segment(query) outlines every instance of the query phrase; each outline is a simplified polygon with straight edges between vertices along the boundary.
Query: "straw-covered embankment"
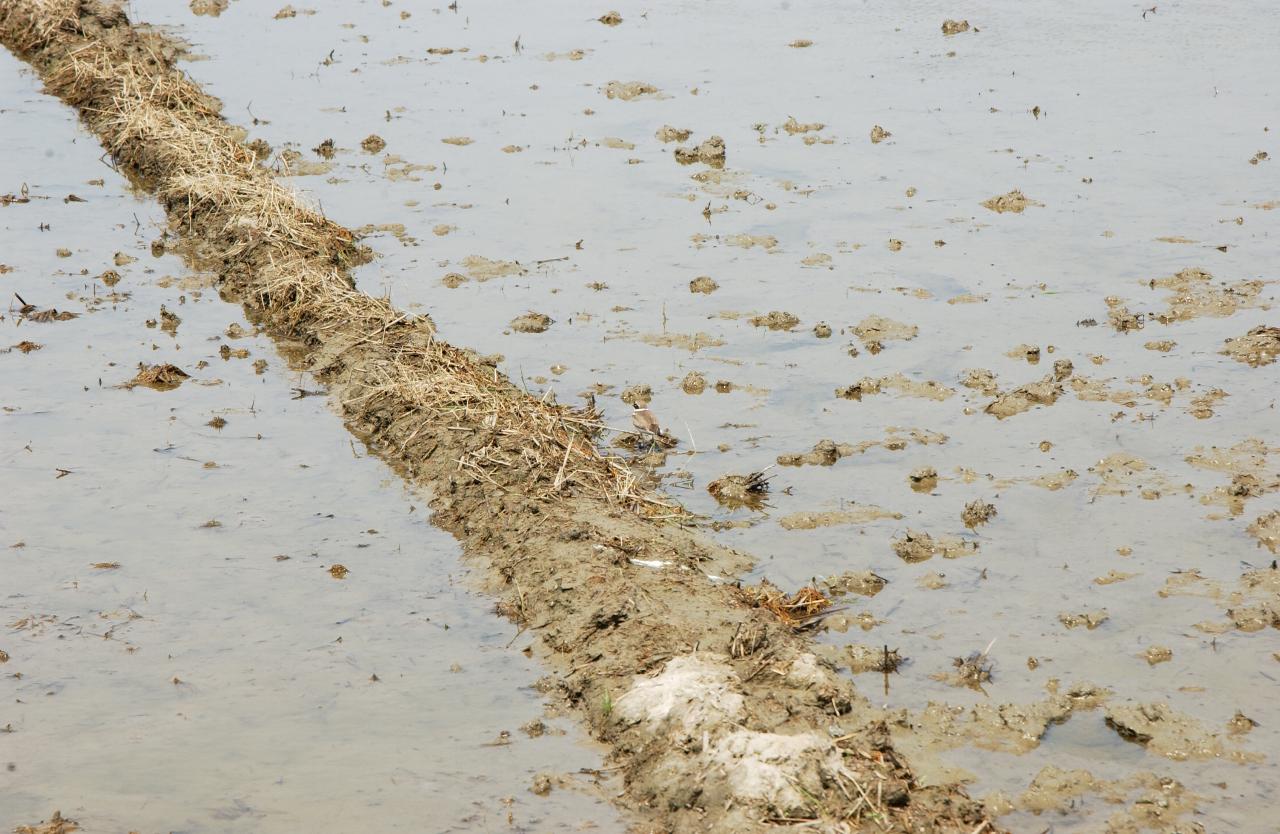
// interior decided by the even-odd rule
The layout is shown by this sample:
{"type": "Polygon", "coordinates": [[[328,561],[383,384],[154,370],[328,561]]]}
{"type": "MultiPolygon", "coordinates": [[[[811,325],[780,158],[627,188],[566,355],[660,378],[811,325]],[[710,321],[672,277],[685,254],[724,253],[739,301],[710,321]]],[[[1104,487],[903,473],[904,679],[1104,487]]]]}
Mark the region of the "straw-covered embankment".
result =
{"type": "Polygon", "coordinates": [[[402,474],[431,491],[436,522],[457,536],[469,557],[487,569],[502,612],[536,636],[538,648],[555,674],[547,693],[572,708],[610,748],[625,789],[618,801],[633,814],[640,830],[735,832],[810,820],[829,830],[970,832],[990,829],[981,809],[956,787],[919,787],[906,763],[894,753],[884,721],[850,685],[806,649],[806,639],[766,610],[745,604],[742,591],[709,577],[739,575],[750,562],[676,523],[683,511],[652,493],[624,462],[598,451],[595,415],[531,396],[473,354],[439,341],[431,322],[356,290],[349,269],[367,257],[352,232],[331,222],[275,181],[221,116],[218,104],[174,66],[179,48],[157,32],[132,25],[118,8],[91,0],[10,0],[0,5],[0,41],[35,68],[50,92],[75,107],[123,173],[157,195],[191,259],[221,276],[219,287],[326,384],[349,429],[402,474]]]}

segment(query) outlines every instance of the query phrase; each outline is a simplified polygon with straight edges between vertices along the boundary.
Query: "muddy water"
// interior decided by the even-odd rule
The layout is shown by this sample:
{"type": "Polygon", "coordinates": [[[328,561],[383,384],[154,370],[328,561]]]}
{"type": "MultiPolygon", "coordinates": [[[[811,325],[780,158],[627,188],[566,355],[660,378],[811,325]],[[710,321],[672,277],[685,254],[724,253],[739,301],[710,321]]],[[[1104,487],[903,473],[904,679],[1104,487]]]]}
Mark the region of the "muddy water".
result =
{"type": "Polygon", "coordinates": [[[30,201],[2,207],[5,308],[0,328],[0,548],[0,701],[0,830],[46,818],[57,808],[93,831],[412,831],[577,830],[585,824],[616,831],[619,825],[591,776],[576,774],[601,762],[572,723],[548,717],[534,684],[544,671],[520,652],[528,644],[477,592],[453,540],[427,523],[421,502],[376,460],[366,459],[319,397],[292,398],[315,383],[291,370],[275,349],[175,256],[151,254],[165,220],[152,201],[135,197],[63,105],[46,97],[7,53],[0,57],[0,95],[6,127],[0,191],[17,193],[26,182],[30,201]],[[177,390],[124,389],[140,363],[172,362],[191,375],[177,390]],[[19,320],[14,291],[31,304],[79,314],[66,321],[19,320]],[[543,771],[558,781],[546,798],[527,790],[543,771]],[[161,308],[181,319],[174,333],[165,332],[161,308]],[[533,739],[520,726],[543,720],[546,733],[533,739]],[[27,353],[7,348],[24,341],[42,346],[27,353]],[[113,288],[99,277],[107,269],[120,276],[113,288]]]}
{"type": "MultiPolygon", "coordinates": [[[[1261,724],[1228,746],[1261,755],[1280,749],[1275,630],[1218,632],[1196,624],[1224,622],[1222,606],[1198,596],[1158,596],[1173,572],[1194,570],[1233,587],[1242,571],[1272,559],[1245,528],[1280,503],[1274,490],[1246,500],[1240,513],[1207,498],[1233,474],[1188,463],[1199,447],[1230,447],[1253,438],[1274,449],[1277,364],[1253,368],[1218,354],[1224,340],[1274,320],[1275,284],[1237,292],[1206,316],[1176,299],[1204,288],[1151,285],[1192,266],[1213,274],[1206,286],[1275,280],[1277,180],[1274,99],[1265,82],[1278,62],[1259,26],[1266,7],[1250,2],[1141,12],[1096,2],[1022,13],[1014,3],[966,7],[971,30],[946,38],[939,27],[957,9],[847,9],[842,3],[744,9],[728,2],[624,10],[616,27],[576,4],[442,7],[314,2],[291,17],[263,4],[233,3],[220,17],[193,16],[180,4],[134,3],[135,17],[177,27],[201,57],[190,72],[226,103],[226,114],[280,151],[297,151],[294,183],[348,227],[367,226],[380,258],[361,273],[362,288],[431,314],[448,340],[503,355],[510,375],[564,400],[594,389],[611,425],[627,426],[626,386],[651,385],[654,412],[682,443],[661,468],[671,491],[694,509],[740,525],[720,535],[762,558],[757,574],[787,587],[852,570],[873,570],[890,582],[873,600],[852,599],[821,640],[894,647],[910,660],[889,682],[862,676],[862,690],[892,709],[1036,702],[1055,679],[1107,687],[1110,703],[1165,701],[1221,736],[1237,709],[1261,724]],[[996,397],[960,384],[970,369],[990,370],[1001,393],[1042,380],[1060,359],[1073,363],[1057,400],[999,420],[983,411],[996,397]],[[712,478],[775,466],[768,512],[721,511],[703,489],[712,478]],[[976,554],[907,563],[891,547],[910,530],[977,542],[976,554]],[[677,164],[662,127],[693,131],[686,148],[720,135],[728,149],[725,168],[677,164]],[[933,679],[992,641],[993,678],[977,693],[933,679]],[[827,438],[856,452],[827,467],[775,465],[827,438]],[[795,513],[844,513],[865,521],[805,529],[795,513]],[[975,499],[992,503],[998,515],[970,531],[961,513],[975,499]],[[1017,189],[1029,201],[1021,212],[989,210],[981,203],[1017,189]],[[1143,329],[1118,333],[1108,318],[1125,310],[1145,316],[1143,329]],[[751,324],[775,310],[800,319],[789,332],[751,324]],[[1107,612],[1097,628],[1066,628],[1060,615],[1107,612]],[[833,393],[864,379],[884,381],[855,401],[833,393]],[[916,492],[907,476],[929,466],[938,485],[916,492]],[[679,384],[692,371],[706,378],[706,393],[687,395],[679,384]],[[1152,666],[1141,655],[1152,647],[1172,648],[1172,660],[1152,666]],[[542,329],[512,326],[531,311],[553,320],[542,329]],[[1164,325],[1153,316],[1174,309],[1196,314],[1164,325]],[[690,293],[700,275],[719,285],[713,293],[690,293]],[[888,327],[854,329],[873,315],[891,320],[888,327]],[[311,150],[333,139],[332,160],[311,150]]],[[[1280,779],[1274,759],[1173,761],[1120,738],[1097,711],[1078,712],[1023,755],[962,746],[942,754],[944,765],[973,779],[973,791],[1020,795],[1043,765],[1083,769],[1104,780],[1153,772],[1185,783],[1210,829],[1269,830],[1260,813],[1280,779]]],[[[1090,793],[1054,823],[1062,830],[1096,830],[1112,809],[1090,793]]],[[[306,419],[308,444],[323,432],[341,449],[341,432],[306,419]]],[[[1044,828],[1024,810],[1003,820],[1015,830],[1044,828]]],[[[460,611],[498,633],[472,597],[460,611]]],[[[1280,456],[1269,453],[1258,477],[1275,482],[1280,456]]],[[[394,530],[400,504],[372,528],[394,530]]],[[[207,391],[188,384],[165,398],[207,391]]],[[[273,501],[296,495],[273,484],[273,501]]]]}

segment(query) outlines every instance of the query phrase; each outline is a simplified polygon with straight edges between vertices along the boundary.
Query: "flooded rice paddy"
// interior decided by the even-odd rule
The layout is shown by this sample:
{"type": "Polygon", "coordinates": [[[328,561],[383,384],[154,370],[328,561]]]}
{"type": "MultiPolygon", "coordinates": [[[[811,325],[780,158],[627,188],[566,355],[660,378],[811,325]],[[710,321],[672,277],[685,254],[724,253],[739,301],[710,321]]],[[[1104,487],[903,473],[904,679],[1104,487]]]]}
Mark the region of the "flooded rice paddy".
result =
{"type": "MultiPolygon", "coordinates": [[[[611,425],[627,428],[637,392],[680,444],[655,462],[671,494],[718,522],[719,538],[759,557],[755,574],[788,589],[868,570],[888,581],[875,596],[848,595],[819,638],[833,662],[857,666],[856,645],[906,658],[894,675],[858,674],[860,689],[917,733],[924,779],[965,776],[1012,831],[1100,831],[1122,798],[1154,790],[1164,810],[1113,822],[1115,829],[1267,831],[1280,744],[1273,513],[1280,505],[1274,349],[1224,355],[1225,342],[1276,322],[1275,59],[1261,3],[1143,9],[1096,3],[1036,10],[995,2],[962,9],[970,28],[945,36],[940,24],[962,10],[708,3],[620,9],[619,22],[579,5],[314,3],[291,10],[241,2],[183,5],[134,1],[132,17],[170,27],[192,45],[190,72],[333,220],[365,231],[379,258],[359,273],[361,289],[433,318],[449,342],[504,356],[500,367],[535,393],[594,397],[611,425]],[[705,491],[715,477],[763,470],[772,479],[765,508],[726,510],[705,491]],[[1073,709],[1051,703],[1074,687],[1073,709]]],[[[40,820],[54,807],[97,826],[199,830],[474,830],[623,829],[586,774],[541,798],[527,791],[536,772],[565,774],[600,764],[575,727],[533,740],[516,728],[542,714],[537,665],[468,581],[450,539],[430,527],[398,480],[351,441],[317,396],[290,399],[309,382],[177,258],[151,254],[164,219],[99,161],[100,147],[7,56],[1,105],[9,143],[0,190],[30,198],[0,208],[6,242],[0,288],[80,317],[39,323],[10,310],[0,345],[40,344],[0,356],[5,558],[0,624],[11,734],[0,736],[6,823],[40,820]],[[193,374],[175,390],[122,389],[141,363],[174,362],[193,374]]]]}
{"type": "Polygon", "coordinates": [[[97,143],[5,53],[0,77],[6,121],[22,120],[3,162],[4,183],[27,184],[29,201],[3,207],[5,287],[35,305],[78,314],[65,322],[5,315],[0,395],[1,658],[0,829],[33,823],[57,809],[89,831],[456,831],[616,829],[615,815],[596,786],[600,755],[572,722],[544,715],[540,665],[521,652],[530,643],[477,592],[452,538],[430,526],[421,500],[352,440],[320,396],[298,396],[316,387],[211,288],[212,276],[189,274],[178,257],[151,253],[165,226],[164,214],[100,161],[97,143]],[[175,363],[191,374],[176,390],[126,389],[141,364],[175,363]],[[529,792],[539,774],[550,774],[557,789],[544,798],[529,792]]]}

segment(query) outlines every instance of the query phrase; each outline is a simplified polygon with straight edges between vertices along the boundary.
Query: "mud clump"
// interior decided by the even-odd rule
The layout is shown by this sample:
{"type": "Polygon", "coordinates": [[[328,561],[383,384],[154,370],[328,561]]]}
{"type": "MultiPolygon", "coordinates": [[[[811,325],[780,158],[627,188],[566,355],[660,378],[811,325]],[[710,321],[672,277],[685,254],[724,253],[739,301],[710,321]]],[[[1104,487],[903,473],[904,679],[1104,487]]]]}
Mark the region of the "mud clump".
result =
{"type": "Polygon", "coordinates": [[[707,386],[707,381],[703,375],[695,371],[691,371],[682,379],[680,387],[686,394],[695,395],[699,395],[703,393],[707,386]]]}
{"type": "Polygon", "coordinates": [[[1033,365],[1038,364],[1041,358],[1041,350],[1039,346],[1025,344],[1021,344],[1008,351],[1005,355],[1011,358],[1022,359],[1033,365]]]}
{"type": "Polygon", "coordinates": [[[778,456],[777,461],[780,465],[789,466],[817,465],[826,466],[831,466],[843,457],[854,454],[857,450],[849,444],[840,444],[828,439],[817,441],[811,451],[804,453],[791,453],[778,456]]]}
{"type": "Polygon", "coordinates": [[[720,504],[729,508],[740,508],[761,509],[765,504],[765,497],[769,491],[769,478],[762,472],[753,472],[745,475],[729,474],[712,481],[707,485],[707,490],[720,504]]]}
{"type": "Polygon", "coordinates": [[[825,129],[825,124],[816,122],[812,123],[800,123],[793,117],[789,117],[787,121],[782,125],[782,129],[787,133],[791,135],[796,135],[811,132],[817,132],[825,129]]]}
{"type": "Polygon", "coordinates": [[[985,369],[968,369],[960,379],[961,385],[978,391],[987,396],[992,396],[998,393],[998,386],[995,375],[992,371],[985,369]]]}
{"type": "Polygon", "coordinates": [[[903,518],[902,513],[893,512],[874,505],[863,505],[844,510],[820,512],[805,512],[793,513],[782,517],[777,521],[784,530],[806,530],[845,525],[865,524],[884,519],[899,520],[903,518]]]}
{"type": "Polygon", "coordinates": [[[1255,760],[1259,757],[1228,747],[1219,735],[1208,730],[1192,718],[1175,710],[1164,702],[1117,705],[1106,708],[1105,723],[1125,740],[1138,744],[1157,754],[1176,761],[1225,757],[1241,762],[1255,760]]]}
{"type": "Polygon", "coordinates": [[[602,24],[613,27],[620,25],[623,21],[622,15],[616,11],[608,11],[597,19],[602,24]]]}
{"type": "Polygon", "coordinates": [[[724,140],[718,136],[712,136],[695,147],[691,148],[677,147],[673,155],[676,161],[683,165],[687,165],[701,162],[719,170],[724,167],[726,159],[726,146],[724,140]]]}
{"type": "Polygon", "coordinates": [[[1254,367],[1259,367],[1272,364],[1280,354],[1280,327],[1259,326],[1249,330],[1244,336],[1227,339],[1222,354],[1254,367]]]}
{"type": "Polygon", "coordinates": [[[918,327],[900,322],[877,315],[873,315],[865,318],[853,328],[853,332],[863,343],[867,350],[873,354],[878,354],[883,348],[883,343],[888,340],[899,340],[908,341],[917,337],[919,331],[918,327]]]}
{"type": "Polygon", "coordinates": [[[878,144],[892,137],[892,133],[879,125],[874,125],[870,131],[870,140],[872,144],[878,144]]]}
{"type": "Polygon", "coordinates": [[[1043,768],[1032,780],[1025,792],[1018,797],[1017,804],[1020,809],[1036,814],[1051,810],[1065,812],[1075,799],[1098,789],[1099,783],[1087,770],[1066,770],[1050,765],[1043,768]]]}
{"type": "Polygon", "coordinates": [[[466,270],[468,277],[472,280],[483,283],[495,279],[510,276],[518,276],[527,274],[527,270],[516,261],[495,260],[479,255],[470,255],[462,259],[461,264],[466,270]]]}
{"type": "Polygon", "coordinates": [[[513,331],[523,333],[543,333],[555,322],[552,318],[542,313],[530,311],[512,320],[509,326],[513,331]]]}
{"type": "Polygon", "coordinates": [[[161,330],[171,335],[176,335],[176,332],[181,323],[182,319],[178,316],[170,311],[162,304],[160,310],[160,326],[161,330]]]}
{"type": "Polygon", "coordinates": [[[878,378],[867,377],[855,383],[835,390],[835,396],[842,399],[861,401],[864,396],[880,394],[886,389],[898,391],[900,395],[942,401],[951,397],[955,391],[935,381],[929,380],[921,381],[913,380],[900,373],[891,376],[878,378]]]}
{"type": "Polygon", "coordinates": [[[961,518],[966,527],[972,530],[979,526],[987,523],[998,514],[995,506],[979,499],[966,504],[961,514],[961,518]]]}
{"type": "Polygon", "coordinates": [[[896,672],[906,660],[896,649],[890,649],[886,646],[876,647],[855,644],[851,644],[845,647],[845,659],[851,672],[855,674],[868,672],[891,673],[896,672]]]}
{"type": "MultiPolygon", "coordinates": [[[[1066,692],[1059,692],[1056,684],[1050,688],[1050,696],[1045,700],[1028,704],[1002,704],[980,703],[970,707],[931,703],[914,719],[916,723],[928,728],[936,746],[946,748],[969,744],[984,749],[1002,752],[1024,753],[1036,748],[1050,727],[1063,722],[1075,712],[1095,709],[1109,697],[1109,691],[1086,683],[1072,685],[1066,692]]],[[[960,685],[960,667],[956,667],[957,672],[940,674],[932,677],[960,685]]],[[[981,658],[983,653],[975,653],[960,659],[962,665],[971,658],[981,658]]],[[[981,660],[977,665],[979,669],[987,664],[981,660]]]]}
{"type": "Polygon", "coordinates": [[[627,101],[645,97],[656,97],[660,95],[659,88],[645,82],[635,81],[629,82],[611,81],[604,86],[604,92],[607,98],[627,101]]]}
{"type": "Polygon", "coordinates": [[[1061,613],[1058,617],[1059,621],[1068,629],[1073,629],[1084,626],[1087,630],[1094,630],[1109,619],[1109,615],[1105,610],[1074,613],[1061,613]]]}
{"type": "Polygon", "coordinates": [[[1260,516],[1251,523],[1247,529],[1258,541],[1258,545],[1267,547],[1272,554],[1280,553],[1280,509],[1260,516]]]}
{"type": "Polygon", "coordinates": [[[191,0],[189,7],[192,13],[198,16],[204,16],[217,17],[227,9],[229,4],[229,0],[191,0]]]}
{"type": "Polygon", "coordinates": [[[892,549],[899,558],[909,563],[915,563],[925,561],[936,555],[951,559],[976,553],[978,549],[977,543],[949,536],[942,536],[936,539],[929,534],[908,529],[902,537],[891,540],[892,549]]]}
{"type": "Polygon", "coordinates": [[[653,395],[651,386],[642,383],[630,386],[625,389],[620,396],[622,402],[629,405],[641,407],[645,407],[651,402],[653,395]]]}
{"type": "Polygon", "coordinates": [[[985,692],[982,685],[991,681],[994,666],[988,659],[988,651],[975,652],[963,657],[954,657],[952,663],[953,671],[933,676],[936,679],[957,686],[985,692]]]}
{"type": "Polygon", "coordinates": [[[699,276],[689,282],[689,289],[691,293],[699,294],[709,294],[717,290],[719,287],[718,283],[709,276],[699,276]]]}
{"type": "Polygon", "coordinates": [[[361,141],[361,148],[367,153],[373,154],[378,153],[385,149],[388,144],[381,137],[375,134],[371,134],[361,141]]]}
{"type": "Polygon", "coordinates": [[[1259,306],[1261,293],[1267,282],[1260,280],[1244,280],[1231,283],[1216,280],[1212,274],[1202,269],[1193,267],[1184,269],[1174,275],[1145,282],[1150,289],[1168,289],[1172,293],[1165,298],[1167,310],[1151,314],[1154,319],[1163,324],[1186,321],[1201,317],[1222,318],[1230,316],[1239,310],[1259,306]]]}
{"type": "Polygon", "coordinates": [[[868,597],[873,597],[881,591],[888,584],[888,580],[870,571],[851,571],[824,579],[821,583],[831,596],[836,597],[852,594],[868,597]]]}
{"type": "Polygon", "coordinates": [[[970,23],[966,20],[960,20],[946,19],[941,26],[941,30],[945,36],[950,36],[966,32],[970,30],[970,23]]]}
{"type": "Polygon", "coordinates": [[[55,811],[49,820],[32,825],[18,825],[14,830],[14,834],[68,834],[82,830],[77,822],[62,816],[60,811],[55,811]]]}
{"type": "Polygon", "coordinates": [[[675,142],[684,142],[688,140],[692,134],[692,130],[676,128],[669,125],[664,125],[655,132],[655,138],[664,143],[675,142]]]}
{"type": "Polygon", "coordinates": [[[123,386],[131,389],[138,386],[148,387],[158,391],[169,391],[177,388],[190,376],[186,372],[174,365],[166,363],[151,365],[140,363],[138,374],[123,386]]]}
{"type": "Polygon", "coordinates": [[[1162,646],[1151,646],[1141,655],[1151,667],[1166,662],[1171,661],[1173,657],[1173,652],[1170,648],[1162,646]]]}
{"type": "Polygon", "coordinates": [[[912,490],[919,493],[928,493],[933,491],[937,487],[938,481],[938,474],[935,468],[931,467],[924,467],[912,471],[908,476],[908,482],[912,490]]]}
{"type": "Polygon", "coordinates": [[[1143,329],[1145,325],[1145,315],[1133,313],[1117,299],[1108,298],[1109,309],[1108,314],[1108,323],[1117,333],[1127,333],[1143,329]]]}
{"type": "Polygon", "coordinates": [[[982,202],[981,205],[990,210],[997,213],[1022,213],[1026,208],[1034,206],[1043,206],[1043,204],[1030,199],[1019,190],[1015,189],[1005,194],[996,196],[982,202]]]}
{"type": "Polygon", "coordinates": [[[767,314],[755,316],[748,320],[752,326],[763,327],[772,330],[790,331],[800,323],[800,319],[793,314],[783,311],[772,311],[767,314]]]}
{"type": "Polygon", "coordinates": [[[553,782],[551,776],[546,773],[538,773],[534,777],[530,786],[529,791],[537,796],[545,796],[549,795],[553,787],[553,782]]]}
{"type": "Polygon", "coordinates": [[[1040,405],[1052,405],[1064,392],[1062,387],[1052,375],[1038,382],[1027,384],[1000,396],[984,409],[986,413],[1002,419],[1021,413],[1040,405]]]}

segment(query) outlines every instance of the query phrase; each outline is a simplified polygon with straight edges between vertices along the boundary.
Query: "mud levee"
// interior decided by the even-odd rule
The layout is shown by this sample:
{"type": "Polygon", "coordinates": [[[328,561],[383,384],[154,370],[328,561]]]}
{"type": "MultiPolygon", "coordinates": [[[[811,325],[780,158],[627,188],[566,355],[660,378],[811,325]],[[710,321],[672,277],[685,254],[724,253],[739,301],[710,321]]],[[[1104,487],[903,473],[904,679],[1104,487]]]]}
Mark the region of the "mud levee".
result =
{"type": "Polygon", "coordinates": [[[188,256],[201,267],[218,271],[222,296],[239,303],[324,383],[351,431],[403,475],[431,491],[436,523],[458,536],[469,557],[486,568],[502,612],[537,635],[554,676],[546,691],[573,708],[611,750],[626,789],[617,801],[634,815],[638,830],[730,832],[816,821],[829,830],[973,832],[992,829],[980,807],[956,787],[920,787],[890,744],[887,726],[852,686],[807,650],[806,640],[763,611],[746,606],[738,589],[720,580],[748,569],[749,560],[680,526],[683,511],[655,496],[623,462],[597,451],[594,415],[528,395],[475,355],[440,342],[429,319],[407,315],[357,290],[348,269],[367,257],[350,231],[329,221],[278,184],[220,115],[219,106],[174,66],[179,48],[156,32],[132,25],[118,8],[89,0],[23,0],[0,5],[0,40],[37,69],[49,91],[75,107],[122,171],[161,200],[188,256]]]}

